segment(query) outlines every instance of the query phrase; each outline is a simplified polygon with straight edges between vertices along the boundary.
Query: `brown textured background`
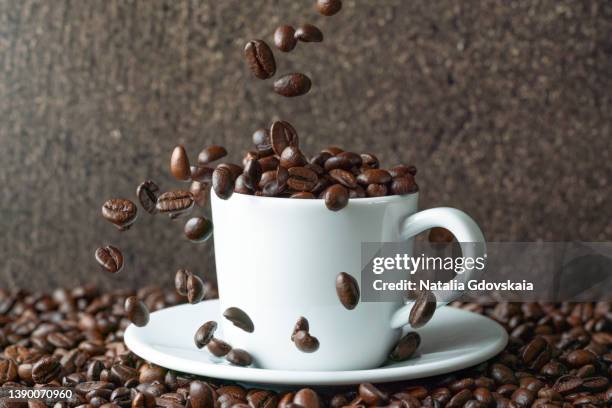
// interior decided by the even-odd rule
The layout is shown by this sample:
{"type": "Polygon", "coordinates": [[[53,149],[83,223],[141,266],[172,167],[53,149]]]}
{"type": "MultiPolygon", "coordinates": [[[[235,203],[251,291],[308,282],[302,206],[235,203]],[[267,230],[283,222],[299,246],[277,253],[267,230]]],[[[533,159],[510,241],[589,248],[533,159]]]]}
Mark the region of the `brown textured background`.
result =
{"type": "Polygon", "coordinates": [[[99,217],[99,208],[107,197],[133,197],[138,182],[151,177],[168,189],[178,185],[166,174],[171,147],[183,142],[194,157],[203,146],[214,143],[227,145],[235,161],[249,147],[250,133],[277,116],[291,121],[298,128],[305,151],[313,152],[333,142],[348,149],[375,151],[384,163],[412,163],[418,166],[423,207],[450,205],[464,209],[477,219],[489,240],[612,240],[612,5],[608,0],[460,1],[345,0],[343,12],[328,19],[313,12],[312,1],[70,1],[0,0],[0,172],[1,286],[47,286],[93,282],[109,285],[134,284],[147,275],[154,284],[170,280],[177,267],[188,267],[201,274],[213,275],[209,244],[197,247],[182,240],[182,223],[142,213],[135,228],[121,235],[99,217]],[[270,41],[277,24],[307,22],[319,25],[326,35],[324,44],[299,44],[294,52],[277,56],[279,72],[302,71],[313,77],[314,89],[306,96],[288,101],[270,92],[271,82],[252,79],[241,59],[242,45],[254,36],[270,41]],[[93,259],[93,250],[101,243],[113,243],[124,249],[128,267],[114,278],[98,271],[93,259]]]}

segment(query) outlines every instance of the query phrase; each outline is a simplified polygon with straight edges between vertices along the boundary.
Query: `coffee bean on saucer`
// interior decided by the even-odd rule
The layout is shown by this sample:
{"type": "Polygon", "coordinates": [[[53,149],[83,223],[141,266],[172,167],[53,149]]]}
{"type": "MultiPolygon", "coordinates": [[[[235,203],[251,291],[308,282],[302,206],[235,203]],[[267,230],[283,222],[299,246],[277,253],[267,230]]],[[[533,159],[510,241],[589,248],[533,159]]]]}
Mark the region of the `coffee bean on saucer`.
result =
{"type": "Polygon", "coordinates": [[[213,230],[213,226],[212,222],[208,219],[204,217],[194,217],[189,219],[186,223],[184,227],[184,234],[191,242],[198,243],[204,242],[208,240],[212,234],[213,230]]]}
{"type": "Polygon", "coordinates": [[[203,149],[198,156],[198,163],[200,166],[204,166],[217,160],[227,155],[226,149],[222,146],[217,145],[213,145],[203,149]]]}
{"type": "Polygon", "coordinates": [[[124,231],[130,228],[130,227],[137,217],[137,207],[132,201],[125,199],[109,199],[102,205],[102,214],[104,218],[114,224],[120,231],[124,231]]]}
{"type": "Polygon", "coordinates": [[[448,230],[444,228],[440,227],[435,227],[430,229],[428,237],[429,242],[439,244],[443,244],[452,242],[454,238],[453,234],[448,230]]]}
{"type": "Polygon", "coordinates": [[[236,348],[230,350],[226,356],[226,360],[232,364],[238,366],[244,366],[242,367],[248,366],[252,364],[252,358],[250,354],[244,350],[236,348]]]}
{"type": "Polygon", "coordinates": [[[272,146],[271,144],[269,130],[261,128],[256,130],[253,134],[252,139],[253,143],[256,148],[258,153],[263,157],[273,154],[272,146]]]}
{"type": "Polygon", "coordinates": [[[49,383],[57,379],[61,376],[62,370],[62,366],[59,360],[54,356],[44,356],[34,363],[32,367],[32,379],[34,383],[39,384],[44,384],[49,383]]]}
{"type": "Polygon", "coordinates": [[[339,299],[342,304],[345,308],[349,310],[353,310],[357,305],[359,301],[360,297],[360,291],[359,286],[357,281],[354,277],[347,273],[342,272],[337,275],[336,282],[336,292],[339,299]]]}
{"type": "Polygon", "coordinates": [[[308,320],[304,317],[300,317],[297,321],[294,327],[293,331],[291,335],[291,341],[294,341],[295,334],[299,331],[304,331],[308,332],[309,330],[309,325],[308,320]]]}
{"type": "Polygon", "coordinates": [[[229,199],[233,192],[235,179],[230,169],[224,166],[218,166],[215,170],[213,174],[212,181],[212,185],[215,192],[219,198],[224,199],[229,199]]]}
{"type": "Polygon", "coordinates": [[[312,84],[310,78],[304,74],[300,73],[290,73],[281,77],[274,82],[274,91],[281,96],[290,97],[294,97],[303,95],[309,92],[312,84]]]}
{"type": "Polygon", "coordinates": [[[267,79],[273,76],[276,71],[276,66],[274,56],[268,45],[263,40],[251,40],[245,45],[244,52],[245,58],[252,73],[259,79],[267,79]]]}
{"type": "Polygon", "coordinates": [[[321,14],[325,16],[331,16],[339,12],[342,7],[342,0],[316,0],[316,10],[321,14]]]}
{"type": "Polygon", "coordinates": [[[319,342],[317,338],[313,336],[311,336],[309,332],[305,330],[297,331],[293,337],[293,340],[297,348],[301,351],[307,353],[311,353],[316,351],[319,347],[319,342]]]}
{"type": "Polygon", "coordinates": [[[150,180],[146,180],[137,187],[136,194],[141,205],[149,214],[155,214],[157,210],[156,209],[157,195],[159,188],[154,182],[150,180]]]}
{"type": "Polygon", "coordinates": [[[178,190],[164,193],[158,197],[156,208],[161,213],[166,213],[173,217],[175,217],[187,212],[193,208],[194,200],[193,195],[187,191],[178,190]]]}
{"type": "Polygon", "coordinates": [[[423,326],[432,318],[437,307],[437,304],[435,296],[432,291],[422,291],[417,298],[410,312],[409,321],[412,328],[419,328],[423,326]]]}
{"type": "Polygon", "coordinates": [[[270,141],[274,152],[279,156],[281,156],[286,147],[291,146],[297,148],[299,147],[299,140],[296,129],[288,122],[279,120],[273,122],[270,128],[270,141]]]}
{"type": "Polygon", "coordinates": [[[325,204],[329,210],[334,211],[338,211],[345,207],[348,204],[349,196],[348,190],[343,186],[339,184],[334,184],[326,189],[324,195],[325,204]]]}
{"type": "Polygon", "coordinates": [[[369,383],[363,383],[359,385],[358,392],[359,396],[367,406],[380,406],[384,403],[388,402],[388,397],[376,387],[369,383]]]}
{"type": "Polygon", "coordinates": [[[406,360],[412,356],[418,348],[421,342],[420,335],[416,332],[409,332],[404,336],[400,339],[394,348],[389,355],[389,359],[397,362],[406,360]]]}
{"type": "Polygon", "coordinates": [[[387,195],[388,190],[385,184],[371,184],[367,186],[366,191],[366,195],[369,197],[381,197],[387,195]]]}
{"type": "Polygon", "coordinates": [[[217,357],[222,357],[226,355],[231,351],[232,347],[227,343],[217,338],[213,337],[206,346],[209,352],[217,357]]]}
{"type": "Polygon", "coordinates": [[[292,26],[288,25],[281,25],[275,30],[274,37],[274,42],[277,48],[284,52],[289,52],[294,49],[297,43],[296,37],[294,39],[295,30],[292,26]]]}
{"type": "Polygon", "coordinates": [[[148,323],[149,319],[149,313],[148,309],[144,303],[135,296],[131,296],[126,299],[124,307],[128,318],[134,324],[139,327],[143,327],[148,323]]]}
{"type": "Polygon", "coordinates": [[[254,330],[254,326],[252,321],[246,312],[239,308],[235,307],[230,307],[224,311],[223,315],[226,319],[230,321],[237,327],[247,332],[252,333],[254,330]]]}
{"type": "Polygon", "coordinates": [[[177,180],[184,181],[189,181],[191,177],[190,165],[186,151],[183,145],[179,145],[174,148],[171,157],[170,167],[171,173],[177,180]]]}
{"type": "Polygon", "coordinates": [[[97,248],[95,252],[95,257],[97,262],[107,271],[113,273],[117,273],[122,269],[123,265],[123,256],[120,250],[114,246],[108,245],[106,246],[97,248]]]}
{"type": "Polygon", "coordinates": [[[296,29],[294,35],[297,40],[304,42],[319,42],[323,41],[323,34],[320,29],[315,26],[311,24],[304,24],[296,29]]]}
{"type": "Polygon", "coordinates": [[[242,175],[243,176],[244,184],[248,187],[253,190],[257,188],[262,175],[262,169],[260,164],[257,159],[253,158],[248,160],[244,167],[244,171],[242,175]]]}
{"type": "Polygon", "coordinates": [[[217,328],[217,323],[214,321],[208,321],[201,326],[196,332],[194,337],[194,341],[198,349],[200,349],[207,345],[212,339],[215,332],[217,328]]]}
{"type": "Polygon", "coordinates": [[[401,195],[413,193],[418,191],[418,186],[415,181],[413,176],[409,174],[409,175],[401,177],[394,178],[391,184],[391,193],[395,195],[401,195]]]}
{"type": "Polygon", "coordinates": [[[176,271],[174,282],[177,293],[182,296],[187,296],[187,279],[192,273],[185,269],[180,269],[176,271]]]}
{"type": "Polygon", "coordinates": [[[187,299],[190,304],[195,304],[200,302],[204,298],[205,294],[205,290],[204,285],[201,279],[195,275],[191,274],[187,276],[186,285],[187,299]]]}

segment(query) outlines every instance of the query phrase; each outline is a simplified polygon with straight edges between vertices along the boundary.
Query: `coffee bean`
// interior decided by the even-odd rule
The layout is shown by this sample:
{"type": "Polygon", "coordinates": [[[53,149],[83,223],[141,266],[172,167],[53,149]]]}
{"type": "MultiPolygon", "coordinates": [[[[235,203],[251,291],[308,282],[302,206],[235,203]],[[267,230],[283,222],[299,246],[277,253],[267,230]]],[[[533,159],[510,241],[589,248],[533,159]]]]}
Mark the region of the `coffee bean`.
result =
{"type": "Polygon", "coordinates": [[[273,53],[267,44],[261,40],[251,40],[245,45],[244,52],[245,58],[252,73],[259,79],[267,79],[273,76],[276,71],[276,65],[273,53]]]}
{"type": "Polygon", "coordinates": [[[523,363],[530,368],[535,370],[539,370],[550,360],[551,356],[550,348],[548,342],[544,338],[540,337],[536,337],[530,342],[526,345],[523,351],[522,356],[523,363]]]}
{"type": "Polygon", "coordinates": [[[230,345],[222,340],[213,337],[207,345],[207,350],[217,357],[222,357],[228,354],[232,348],[230,345]]]}
{"type": "Polygon", "coordinates": [[[136,369],[125,364],[121,363],[116,363],[111,367],[110,372],[110,378],[112,382],[118,385],[121,385],[126,383],[132,379],[138,378],[138,373],[136,369]]]}
{"type": "Polygon", "coordinates": [[[171,156],[170,167],[171,174],[179,181],[188,181],[191,179],[191,175],[190,166],[187,154],[183,145],[179,145],[174,148],[171,156]]]}
{"type": "Polygon", "coordinates": [[[191,408],[209,408],[215,406],[215,394],[212,388],[207,383],[197,380],[193,380],[189,385],[189,400],[191,408]]]}
{"type": "Polygon", "coordinates": [[[363,185],[378,184],[385,184],[389,183],[392,179],[391,175],[386,170],[380,169],[366,169],[357,177],[357,181],[363,185]]]}
{"type": "Polygon", "coordinates": [[[32,367],[32,377],[33,381],[37,384],[43,384],[48,383],[59,378],[62,372],[62,367],[59,361],[56,357],[46,356],[39,359],[32,367]]]}
{"type": "Polygon", "coordinates": [[[418,191],[418,187],[412,175],[407,176],[394,178],[391,184],[391,190],[392,194],[399,195],[410,194],[418,191]]]}
{"type": "Polygon", "coordinates": [[[520,407],[530,407],[535,398],[535,396],[533,392],[527,389],[523,388],[519,388],[512,394],[511,399],[520,407]]]}
{"type": "MultiPolygon", "coordinates": [[[[6,359],[0,358],[0,384],[3,384],[7,382],[12,382],[18,379],[18,367],[16,363],[11,359],[6,359]]],[[[30,375],[31,377],[31,372],[30,375]]]]}
{"type": "Polygon", "coordinates": [[[148,309],[145,304],[141,301],[135,296],[131,296],[126,299],[124,307],[126,312],[127,318],[138,327],[145,327],[149,320],[149,313],[148,309]]]}
{"type": "Polygon", "coordinates": [[[317,174],[313,171],[305,167],[291,167],[288,171],[289,177],[287,181],[287,186],[293,190],[300,191],[311,191],[314,187],[318,178],[317,174]]]}
{"type": "Polygon", "coordinates": [[[235,349],[230,350],[226,356],[227,361],[234,365],[241,366],[248,366],[252,364],[252,358],[249,353],[244,350],[235,348],[235,349]]]}
{"type": "Polygon", "coordinates": [[[331,16],[339,12],[342,7],[342,0],[316,0],[316,10],[321,14],[325,16],[331,16]]]}
{"type": "Polygon", "coordinates": [[[243,173],[243,168],[240,166],[233,163],[222,163],[218,165],[217,164],[217,168],[224,168],[230,171],[231,174],[233,179],[235,179],[240,175],[243,173]]]}
{"type": "Polygon", "coordinates": [[[309,325],[308,320],[304,317],[300,317],[297,321],[294,327],[293,331],[291,335],[291,341],[294,341],[295,334],[299,331],[304,331],[308,332],[309,330],[309,325]]]}
{"type": "Polygon", "coordinates": [[[194,304],[199,303],[204,298],[205,294],[204,284],[200,278],[192,274],[187,276],[186,285],[187,298],[189,303],[194,304]]]}
{"type": "Polygon", "coordinates": [[[262,169],[257,159],[251,159],[245,164],[243,176],[244,178],[244,184],[251,189],[255,189],[257,188],[262,175],[262,169]]]}
{"type": "Polygon", "coordinates": [[[330,172],[335,169],[339,169],[350,170],[352,167],[352,163],[350,159],[346,157],[338,156],[333,156],[328,159],[324,162],[324,167],[326,171],[330,172]]]}
{"type": "Polygon", "coordinates": [[[98,263],[107,271],[111,273],[117,273],[122,269],[123,265],[123,255],[119,249],[110,245],[105,246],[97,248],[95,252],[95,258],[98,263]]]}
{"type": "Polygon", "coordinates": [[[453,234],[448,230],[444,228],[440,227],[435,227],[430,229],[428,237],[429,242],[437,244],[444,244],[452,242],[454,238],[453,234]]]}
{"type": "Polygon", "coordinates": [[[130,227],[137,218],[137,207],[132,201],[125,199],[109,199],[102,205],[102,214],[104,218],[114,224],[120,231],[124,231],[130,228],[130,227]]]}
{"type": "Polygon", "coordinates": [[[309,162],[312,164],[315,164],[321,167],[325,166],[325,162],[330,158],[334,156],[327,152],[322,152],[312,157],[309,162]]]}
{"type": "Polygon", "coordinates": [[[235,181],[234,188],[233,192],[235,193],[247,195],[252,195],[254,191],[254,190],[247,186],[245,182],[246,178],[242,173],[235,181]]]}
{"type": "Polygon", "coordinates": [[[252,141],[256,148],[258,153],[263,157],[273,154],[273,152],[270,138],[269,131],[265,129],[261,128],[255,131],[252,136],[252,141]]]}
{"type": "Polygon", "coordinates": [[[323,42],[323,34],[320,29],[315,26],[311,24],[304,24],[296,29],[294,35],[297,40],[304,42],[323,42]]]}
{"type": "Polygon", "coordinates": [[[311,81],[309,77],[301,73],[290,73],[292,74],[287,74],[281,77],[274,82],[274,91],[281,96],[292,97],[300,96],[308,93],[311,88],[311,81]]]}
{"type": "Polygon", "coordinates": [[[197,165],[195,166],[190,166],[190,177],[192,181],[197,181],[206,183],[210,183],[212,180],[212,176],[214,169],[210,167],[197,165]]]}
{"type": "Polygon", "coordinates": [[[339,184],[336,184],[329,187],[325,190],[324,197],[325,203],[328,209],[334,211],[338,211],[345,207],[348,203],[348,190],[343,186],[339,184]]]}
{"type": "Polygon", "coordinates": [[[360,155],[362,160],[362,164],[364,169],[375,169],[379,168],[380,163],[377,157],[374,155],[370,153],[364,153],[360,155]]]}
{"type": "Polygon", "coordinates": [[[502,364],[493,364],[490,372],[491,376],[497,383],[502,384],[518,384],[517,380],[514,374],[510,368],[502,364]]]}
{"type": "Polygon", "coordinates": [[[154,396],[147,392],[137,392],[134,397],[131,406],[133,408],[156,408],[156,401],[154,396]]]}
{"type": "Polygon", "coordinates": [[[280,165],[287,169],[294,167],[304,166],[307,162],[305,157],[297,147],[289,146],[284,149],[280,158],[280,165]]]}
{"type": "Polygon", "coordinates": [[[293,340],[297,348],[301,351],[307,353],[311,353],[316,351],[319,347],[319,342],[317,338],[310,335],[308,331],[300,330],[293,335],[293,340]]]}
{"type": "Polygon", "coordinates": [[[279,156],[281,156],[283,152],[287,147],[291,146],[295,148],[299,148],[299,140],[296,129],[288,122],[284,121],[274,121],[270,128],[270,138],[273,151],[279,156]]]}
{"type": "Polygon", "coordinates": [[[394,178],[407,176],[408,175],[416,176],[417,172],[417,170],[415,166],[411,166],[399,165],[394,167],[389,170],[390,175],[394,178]]]}
{"type": "Polygon", "coordinates": [[[291,195],[290,198],[299,199],[314,199],[316,198],[314,194],[310,192],[305,191],[301,191],[291,195]]]}
{"type": "Polygon", "coordinates": [[[337,275],[335,284],[336,288],[336,292],[339,299],[341,303],[345,308],[349,310],[353,310],[357,305],[360,298],[360,294],[359,285],[357,281],[354,277],[347,273],[342,272],[337,275]]]}
{"type": "Polygon", "coordinates": [[[252,321],[246,312],[239,308],[235,307],[230,307],[224,311],[223,315],[226,319],[230,321],[237,327],[247,332],[252,333],[254,330],[254,326],[252,321]]]}
{"type": "Polygon", "coordinates": [[[174,281],[176,290],[179,295],[183,296],[187,296],[187,278],[193,274],[189,271],[184,269],[180,269],[176,272],[174,281]]]}
{"type": "Polygon", "coordinates": [[[203,149],[198,156],[198,163],[200,166],[204,166],[226,156],[227,152],[225,148],[221,146],[217,145],[213,145],[203,149]]]}
{"type": "Polygon", "coordinates": [[[269,197],[273,197],[277,196],[284,191],[284,187],[279,186],[278,182],[275,180],[273,180],[269,182],[263,187],[262,192],[263,196],[269,197]]]}
{"type": "Polygon", "coordinates": [[[204,242],[208,240],[212,234],[213,230],[213,226],[212,222],[208,219],[204,217],[194,217],[189,219],[186,223],[184,227],[184,234],[191,242],[198,243],[204,242]]]}
{"type": "Polygon", "coordinates": [[[397,362],[404,361],[412,357],[418,348],[420,344],[421,340],[420,335],[416,332],[409,332],[404,336],[400,339],[394,348],[389,355],[389,359],[397,362]]]}
{"type": "Polygon", "coordinates": [[[588,364],[595,364],[597,361],[597,357],[592,352],[582,349],[578,349],[580,350],[575,350],[571,352],[567,355],[566,360],[569,365],[573,367],[580,367],[584,366],[588,364]]]}
{"type": "Polygon", "coordinates": [[[359,397],[369,406],[380,406],[384,403],[388,402],[388,397],[383,393],[379,389],[373,385],[369,383],[361,383],[358,389],[359,397]]]}
{"type": "Polygon", "coordinates": [[[218,166],[215,170],[213,174],[212,183],[213,188],[218,197],[222,199],[229,199],[233,193],[234,185],[234,178],[231,171],[226,167],[218,166]]]}
{"type": "Polygon", "coordinates": [[[137,187],[136,194],[141,205],[149,214],[153,214],[156,212],[157,192],[159,191],[159,187],[151,180],[146,180],[137,187]]]}
{"type": "Polygon", "coordinates": [[[366,195],[369,197],[379,197],[387,195],[388,190],[386,186],[382,184],[371,184],[367,186],[366,191],[366,195]]]}
{"type": "Polygon", "coordinates": [[[311,389],[307,388],[303,388],[296,392],[292,402],[304,408],[320,408],[322,405],[320,401],[319,397],[317,393],[311,389]]]}
{"type": "Polygon", "coordinates": [[[194,337],[194,341],[198,349],[200,349],[207,345],[212,339],[215,332],[217,328],[217,323],[214,321],[208,321],[199,328],[196,332],[194,337]]]}
{"type": "Polygon", "coordinates": [[[339,183],[350,189],[353,189],[357,187],[357,184],[355,176],[347,170],[339,169],[334,169],[329,172],[330,177],[339,183]]]}
{"type": "Polygon", "coordinates": [[[196,181],[193,181],[190,186],[190,192],[193,197],[195,205],[201,207],[205,207],[208,200],[210,190],[209,188],[210,184],[196,181]]]}
{"type": "Polygon", "coordinates": [[[364,198],[366,197],[366,193],[364,189],[361,186],[357,185],[354,189],[350,189],[349,192],[349,198],[364,198]]]}
{"type": "Polygon", "coordinates": [[[410,312],[409,321],[412,328],[419,328],[423,326],[432,318],[437,306],[435,295],[430,291],[421,291],[410,312]]]}
{"type": "Polygon", "coordinates": [[[298,41],[294,38],[295,30],[292,26],[286,25],[281,25],[275,30],[274,37],[274,43],[278,49],[284,52],[289,52],[294,49],[298,41]]]}
{"type": "Polygon", "coordinates": [[[161,213],[168,213],[170,216],[175,217],[187,212],[193,208],[194,202],[193,195],[187,191],[178,190],[164,193],[159,196],[156,206],[157,210],[161,213]]]}

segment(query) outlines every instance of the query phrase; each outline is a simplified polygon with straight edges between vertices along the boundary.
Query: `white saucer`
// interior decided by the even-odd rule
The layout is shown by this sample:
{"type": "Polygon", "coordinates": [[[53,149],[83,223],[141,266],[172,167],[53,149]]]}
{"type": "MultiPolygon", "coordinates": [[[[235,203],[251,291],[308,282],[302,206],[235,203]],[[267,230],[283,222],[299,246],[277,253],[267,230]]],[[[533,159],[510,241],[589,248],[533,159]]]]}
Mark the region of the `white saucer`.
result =
{"type": "Polygon", "coordinates": [[[197,308],[189,304],[180,305],[152,313],[148,325],[142,328],[130,325],[125,332],[124,341],[135,354],[155,364],[182,372],[235,381],[264,384],[293,385],[336,385],[369,382],[377,383],[420,378],[446,373],[476,365],[494,356],[504,348],[507,342],[507,332],[493,320],[480,315],[450,307],[442,307],[436,311],[434,319],[422,329],[418,330],[422,340],[417,357],[404,362],[367,370],[343,371],[298,371],[272,370],[231,366],[212,356],[204,349],[197,349],[193,340],[195,331],[207,320],[221,320],[217,299],[200,303],[197,308]]]}

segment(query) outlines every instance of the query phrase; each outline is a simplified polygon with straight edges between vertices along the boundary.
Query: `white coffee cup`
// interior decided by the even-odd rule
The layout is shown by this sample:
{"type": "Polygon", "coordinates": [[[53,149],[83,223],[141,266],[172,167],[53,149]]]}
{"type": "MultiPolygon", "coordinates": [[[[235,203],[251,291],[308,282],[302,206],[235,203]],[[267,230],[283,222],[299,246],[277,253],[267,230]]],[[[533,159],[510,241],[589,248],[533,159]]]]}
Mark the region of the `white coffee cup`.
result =
{"type": "MultiPolygon", "coordinates": [[[[335,287],[336,276],[341,272],[348,273],[361,283],[361,242],[393,242],[404,241],[411,251],[413,236],[432,227],[443,227],[451,231],[459,242],[484,243],[483,234],[473,220],[465,213],[453,208],[436,208],[417,212],[418,194],[372,198],[351,199],[345,208],[337,212],[328,210],[323,200],[273,198],[234,194],[226,201],[212,193],[215,256],[221,311],[233,306],[245,310],[255,325],[252,333],[244,332],[222,317],[223,340],[250,353],[258,367],[272,369],[303,370],[349,370],[374,368],[383,364],[400,335],[402,326],[407,324],[411,305],[398,302],[360,302],[354,310],[347,310],[339,301],[335,287]],[[292,342],[291,335],[295,324],[300,316],[307,317],[311,335],[319,339],[319,349],[313,353],[304,353],[292,342]]],[[[484,254],[466,253],[480,251],[471,245],[464,245],[463,256],[477,257],[484,254]]],[[[461,279],[469,280],[474,271],[466,270],[461,279]]]]}

